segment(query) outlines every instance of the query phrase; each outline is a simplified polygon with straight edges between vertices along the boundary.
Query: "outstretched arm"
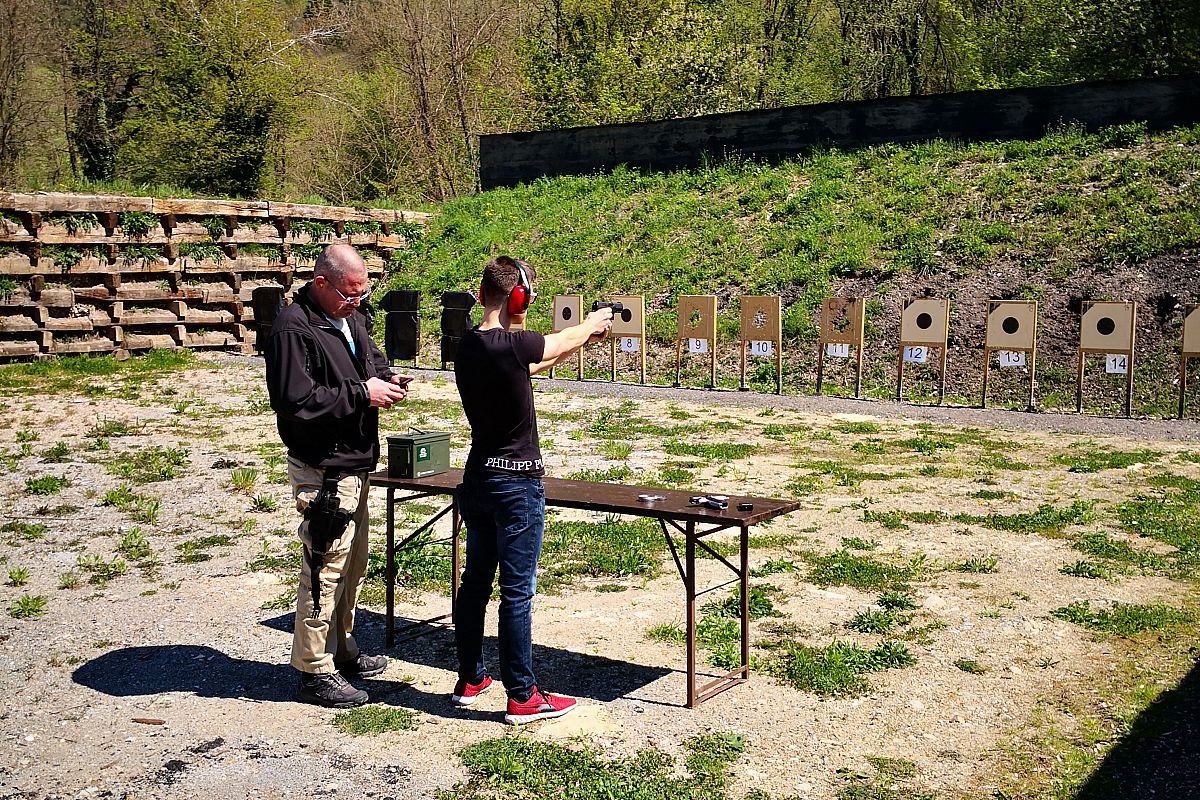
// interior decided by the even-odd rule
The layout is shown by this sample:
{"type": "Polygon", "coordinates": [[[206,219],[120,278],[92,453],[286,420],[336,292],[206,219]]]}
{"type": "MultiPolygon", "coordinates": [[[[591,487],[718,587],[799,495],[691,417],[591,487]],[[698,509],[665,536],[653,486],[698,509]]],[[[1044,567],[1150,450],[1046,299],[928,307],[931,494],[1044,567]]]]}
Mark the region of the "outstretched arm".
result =
{"type": "Polygon", "coordinates": [[[545,347],[542,361],[530,366],[531,375],[547,370],[578,350],[590,341],[598,340],[607,335],[612,325],[612,308],[605,307],[593,311],[577,325],[545,336],[545,347]]]}

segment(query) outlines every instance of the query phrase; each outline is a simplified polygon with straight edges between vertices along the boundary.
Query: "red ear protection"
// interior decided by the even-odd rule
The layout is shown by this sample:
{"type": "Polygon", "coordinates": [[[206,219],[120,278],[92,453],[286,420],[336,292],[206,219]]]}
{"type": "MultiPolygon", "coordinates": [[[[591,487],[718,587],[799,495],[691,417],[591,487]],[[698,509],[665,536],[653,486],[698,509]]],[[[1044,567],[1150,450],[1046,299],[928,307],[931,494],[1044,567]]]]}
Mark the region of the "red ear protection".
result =
{"type": "Polygon", "coordinates": [[[513,288],[508,296],[507,307],[509,315],[517,315],[525,312],[529,306],[532,299],[532,289],[524,268],[524,262],[514,259],[519,278],[518,282],[513,288]]]}

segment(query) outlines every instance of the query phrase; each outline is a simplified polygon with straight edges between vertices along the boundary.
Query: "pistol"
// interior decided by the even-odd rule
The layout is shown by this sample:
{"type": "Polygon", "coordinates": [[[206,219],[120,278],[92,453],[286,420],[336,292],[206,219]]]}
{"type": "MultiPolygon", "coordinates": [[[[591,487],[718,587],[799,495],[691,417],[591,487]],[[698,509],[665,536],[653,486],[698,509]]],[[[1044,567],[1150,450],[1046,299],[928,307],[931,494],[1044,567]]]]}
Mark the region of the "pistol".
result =
{"type": "Polygon", "coordinates": [[[598,300],[593,302],[591,311],[595,311],[601,308],[609,308],[612,310],[614,317],[622,312],[624,309],[623,303],[619,301],[604,301],[598,300]]]}

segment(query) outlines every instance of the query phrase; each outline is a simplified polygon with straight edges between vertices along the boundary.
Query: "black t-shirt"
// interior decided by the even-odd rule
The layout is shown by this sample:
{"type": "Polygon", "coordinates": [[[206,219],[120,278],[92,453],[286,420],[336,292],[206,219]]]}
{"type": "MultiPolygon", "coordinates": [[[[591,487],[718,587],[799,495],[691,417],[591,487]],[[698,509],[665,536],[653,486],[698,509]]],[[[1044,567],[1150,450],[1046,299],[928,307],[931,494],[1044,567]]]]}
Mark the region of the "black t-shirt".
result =
{"type": "Polygon", "coordinates": [[[472,430],[472,443],[466,466],[467,473],[477,471],[538,476],[545,474],[539,442],[529,366],[543,360],[546,339],[539,333],[495,328],[482,331],[476,327],[466,332],[460,341],[455,363],[456,380],[464,410],[472,430]]]}

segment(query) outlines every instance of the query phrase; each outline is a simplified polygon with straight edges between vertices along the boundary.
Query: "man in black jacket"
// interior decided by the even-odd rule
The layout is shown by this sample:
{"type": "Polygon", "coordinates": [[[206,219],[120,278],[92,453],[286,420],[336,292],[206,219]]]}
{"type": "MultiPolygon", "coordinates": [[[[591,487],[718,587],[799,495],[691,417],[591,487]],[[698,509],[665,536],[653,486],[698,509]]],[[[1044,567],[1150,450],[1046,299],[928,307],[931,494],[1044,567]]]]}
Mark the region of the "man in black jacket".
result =
{"type": "Polygon", "coordinates": [[[298,589],[291,663],[301,674],[297,700],[344,709],[367,703],[367,693],[352,686],[345,677],[372,677],[387,669],[387,657],[363,654],[352,636],[356,603],[368,562],[367,477],[379,458],[378,411],[405,399],[408,376],[392,374],[386,358],[372,340],[359,310],[371,291],[364,262],[352,246],[337,243],[326,248],[316,260],[313,280],[296,293],[295,301],[276,317],[265,351],[267,384],[281,439],[288,448],[289,477],[298,510],[305,516],[298,529],[305,556],[298,589]]]}

